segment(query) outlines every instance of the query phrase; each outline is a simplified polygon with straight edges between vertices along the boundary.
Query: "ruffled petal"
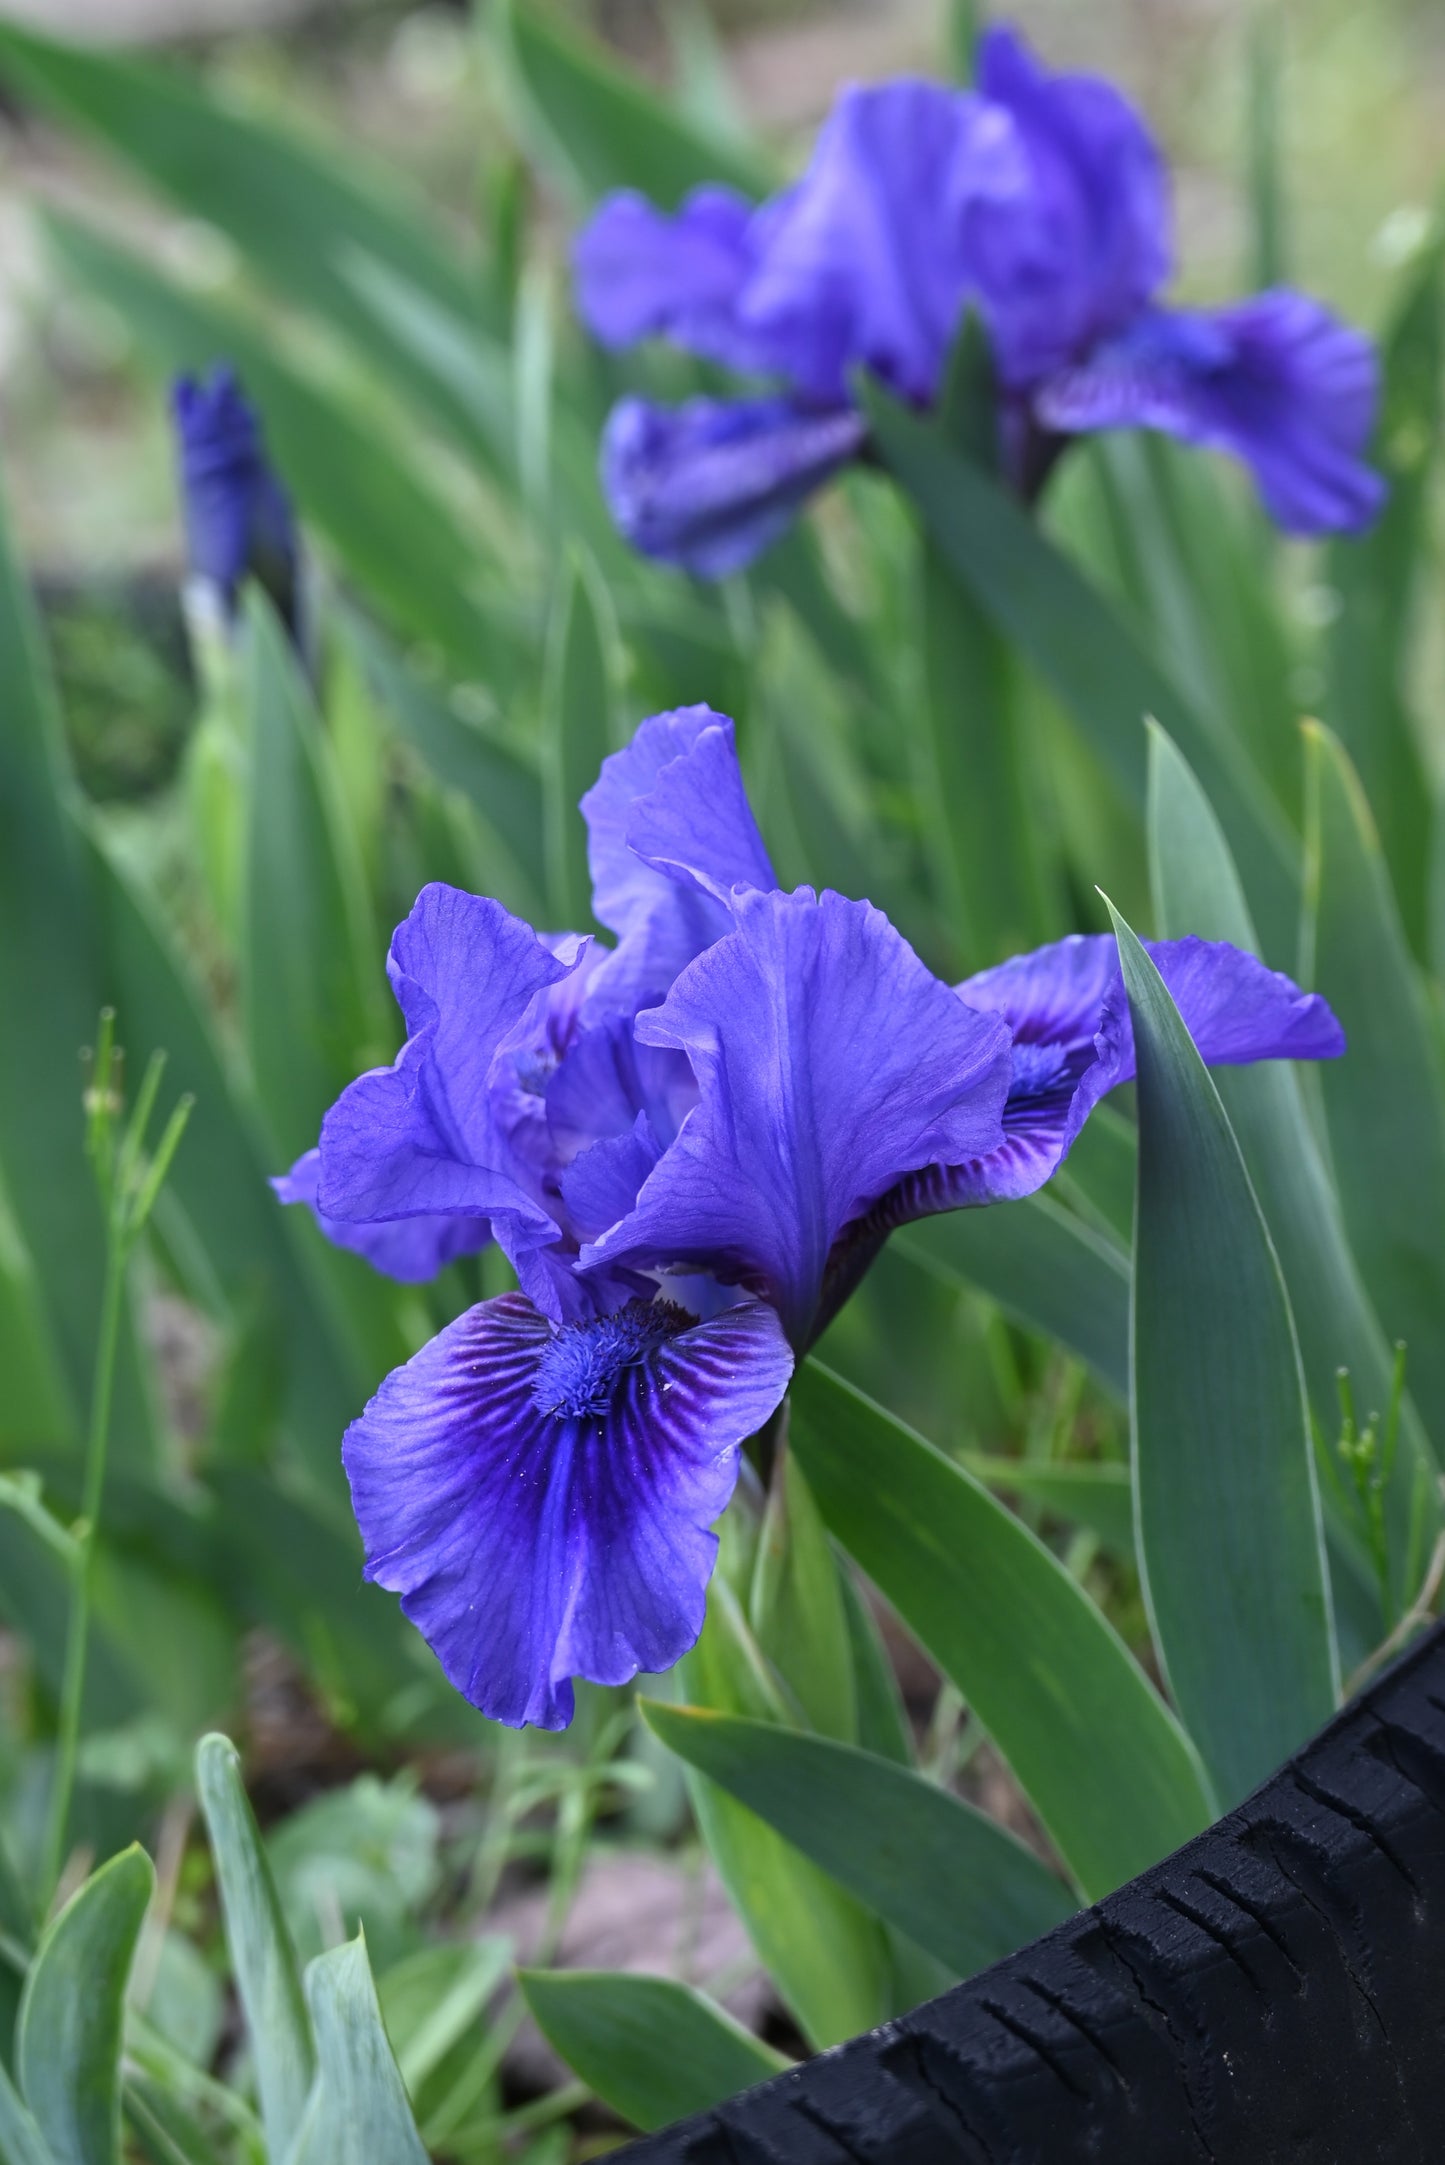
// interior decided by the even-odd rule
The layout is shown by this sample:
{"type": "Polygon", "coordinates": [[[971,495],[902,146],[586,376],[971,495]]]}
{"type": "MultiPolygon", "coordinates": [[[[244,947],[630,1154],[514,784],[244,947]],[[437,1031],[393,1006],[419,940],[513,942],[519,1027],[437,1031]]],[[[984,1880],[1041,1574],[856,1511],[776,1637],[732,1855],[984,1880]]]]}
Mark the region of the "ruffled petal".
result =
{"type": "Polygon", "coordinates": [[[418,1283],[432,1279],[453,1260],[477,1252],[491,1242],[491,1228],[485,1219],[449,1215],[412,1217],[386,1221],[351,1223],[326,1216],[317,1205],[317,1190],[320,1173],[320,1150],[315,1148],[299,1158],[286,1174],[272,1179],[270,1185],[282,1203],[308,1205],[319,1230],[333,1244],[359,1254],[379,1272],[401,1282],[418,1283]]]}
{"type": "Polygon", "coordinates": [[[738,307],[755,255],[754,207],[726,187],[708,185],[691,192],[674,215],[661,212],[635,191],[621,191],[606,198],[574,241],[573,264],[578,312],[594,336],[606,346],[623,347],[650,336],[665,336],[684,349],[744,372],[769,371],[776,365],[772,351],[739,319],[738,307]]]}
{"type": "Polygon", "coordinates": [[[319,1202],[327,1217],[349,1222],[454,1213],[495,1218],[510,1212],[526,1223],[551,1224],[535,1199],[518,1184],[514,1152],[495,1121],[489,1085],[497,1053],[509,1035],[525,1025],[536,1003],[576,968],[582,951],[560,958],[498,904],[438,884],[425,888],[393,939],[387,970],[407,1023],[408,1038],[394,1065],[359,1077],[328,1112],[322,1127],[319,1202]]]}
{"type": "Polygon", "coordinates": [[[702,705],[653,716],[642,723],[627,747],[605,759],[598,781],[580,802],[587,825],[594,914],[618,936],[619,948],[600,963],[588,989],[588,1016],[611,1010],[630,1015],[643,1001],[660,997],[687,962],[731,927],[726,895],[735,882],[771,887],[775,878],[743,789],[731,719],[702,705]]]}
{"type": "Polygon", "coordinates": [[[642,1303],[560,1333],[519,1294],[472,1308],[387,1379],[346,1436],[343,1455],[371,1579],[397,1593],[455,1687],[486,1715],[515,1726],[564,1727],[572,1716],[574,1676],[613,1686],[672,1665],[697,1640],[717,1547],[710,1529],[732,1495],[741,1442],[767,1420],[787,1388],[793,1360],[774,1315],[750,1303],[699,1326],[668,1302],[642,1303]]]}
{"type": "MultiPolygon", "coordinates": [[[[969,1163],[933,1168],[901,1186],[885,1207],[890,1227],[942,1210],[1016,1199],[1035,1192],[1056,1171],[1096,1103],[1135,1074],[1132,1022],[1112,936],[1072,936],[982,973],[957,988],[962,1000],[1002,1016],[1014,1032],[1013,1069],[1001,1146],[969,1163]]],[[[1345,1049],[1344,1034],[1328,1003],[1235,946],[1189,937],[1175,942],[1144,942],[1207,1065],[1242,1064],[1273,1058],[1315,1059],[1338,1057],[1345,1049]]]]}
{"type": "Polygon", "coordinates": [[[1065,433],[1133,426],[1150,428],[1231,453],[1249,465],[1271,517],[1286,531],[1303,534],[1361,530],[1373,520],[1385,499],[1385,482],[1365,461],[1378,398],[1378,363],[1372,342],[1305,295],[1276,290],[1210,313],[1154,310],[1041,388],[1034,398],[1035,413],[1046,427],[1065,433]]]}
{"type": "Polygon", "coordinates": [[[785,531],[805,501],[856,455],[865,437],[864,422],[851,408],[806,410],[784,399],[725,401],[701,398],[667,409],[630,397],[615,406],[604,431],[601,453],[601,484],[618,529],[635,549],[706,579],[720,579],[741,570],[785,531]]]}
{"type": "Polygon", "coordinates": [[[978,83],[985,99],[1011,121],[1027,171],[1026,184],[995,203],[980,196],[969,207],[962,239],[1001,377],[1013,389],[1027,388],[1136,316],[1171,273],[1168,178],[1158,151],[1139,115],[1113,86],[1089,75],[1048,75],[1015,32],[997,25],[980,40],[978,83]]]}
{"type": "Polygon", "coordinates": [[[701,1099],[622,1222],[583,1251],[582,1264],[694,1265],[765,1295],[778,1309],[795,1346],[809,1342],[830,1250],[840,1231],[912,1170],[933,1162],[961,1162],[997,1145],[1009,1068],[1008,1031],[997,1019],[976,1014],[928,972],[905,941],[873,906],[802,888],[792,895],[741,893],[735,899],[736,929],[685,970],[662,1007],[638,1017],[640,1039],[687,1052],[701,1099]]]}

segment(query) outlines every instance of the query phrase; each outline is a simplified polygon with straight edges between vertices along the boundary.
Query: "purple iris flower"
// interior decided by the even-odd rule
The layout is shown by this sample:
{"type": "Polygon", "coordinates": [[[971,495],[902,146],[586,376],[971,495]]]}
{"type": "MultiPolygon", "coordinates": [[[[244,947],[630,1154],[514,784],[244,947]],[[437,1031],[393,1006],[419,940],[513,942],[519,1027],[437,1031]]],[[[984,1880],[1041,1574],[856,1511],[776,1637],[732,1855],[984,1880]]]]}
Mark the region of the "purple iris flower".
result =
{"type": "MultiPolygon", "coordinates": [[[[513,1724],[565,1725],[576,1675],[611,1684],[670,1666],[694,1642],[741,1447],[780,1405],[793,1369],[894,1227],[911,1217],[1028,1194],[1051,1176],[1098,1097],[1134,1073],[1129,1011],[1111,938],[1072,938],[950,988],[933,976],[879,910],[830,892],[780,892],[741,783],[730,721],[701,706],[647,720],[585,798],[596,914],[617,944],[537,934],[492,902],[437,885],[425,889],[393,940],[388,968],[409,1034],[395,1062],[352,1083],[279,1191],[312,1206],[324,1231],[407,1278],[495,1237],[515,1265],[520,1291],[475,1306],[384,1382],[342,1447],[371,1578],[396,1591],[457,1687],[488,1715],[513,1724]]],[[[1328,1006],[1234,948],[1185,939],[1152,950],[1207,1060],[1331,1056],[1344,1042],[1328,1006]]]]}
{"type": "Polygon", "coordinates": [[[1384,485],[1364,460],[1377,398],[1373,345],[1306,296],[1277,290],[1214,312],[1171,311],[1157,302],[1173,268],[1167,179],[1158,151],[1139,117],[1113,86],[1089,76],[1049,76],[1014,33],[1000,26],[982,37],[975,92],[909,78],[842,91],[798,183],[756,208],[723,186],[698,188],[669,216],[630,191],[608,197],[575,243],[579,311],[600,342],[617,348],[657,334],[706,359],[785,388],[739,400],[694,399],[673,410],[625,398],[609,418],[602,449],[603,484],[619,528],[638,549],[710,578],[738,569],[776,538],[804,499],[863,449],[866,429],[850,397],[850,372],[863,367],[913,406],[931,405],[966,307],[976,308],[990,336],[1000,396],[1000,452],[1015,487],[1031,493],[1069,437],[1098,428],[1144,426],[1233,453],[1250,467],[1274,521],[1296,534],[1362,529],[1380,508],[1384,485]]]}
{"type": "Polygon", "coordinates": [[[290,499],[267,461],[259,420],[228,365],[218,365],[205,379],[180,378],[172,389],[172,411],[177,442],[189,562],[192,576],[217,591],[226,615],[233,616],[243,580],[254,576],[271,596],[287,624],[295,631],[298,558],[296,527],[290,499]]]}

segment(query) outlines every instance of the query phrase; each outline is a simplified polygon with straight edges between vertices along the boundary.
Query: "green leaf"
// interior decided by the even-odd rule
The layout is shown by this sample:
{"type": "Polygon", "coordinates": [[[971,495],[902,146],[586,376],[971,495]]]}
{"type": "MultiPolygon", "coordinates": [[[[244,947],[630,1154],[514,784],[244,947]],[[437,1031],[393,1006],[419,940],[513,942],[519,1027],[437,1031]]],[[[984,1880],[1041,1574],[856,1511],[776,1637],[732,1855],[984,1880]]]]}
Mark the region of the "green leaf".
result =
{"type": "Polygon", "coordinates": [[[750,1602],[750,1622],[759,1647],[792,1692],[808,1724],[824,1735],[851,1741],[857,1737],[857,1695],[840,1572],[816,1506],[791,1453],[783,1449],[777,1458],[756,1554],[750,1602]]]}
{"type": "MultiPolygon", "coordinates": [[[[687,1784],[703,1839],[759,1956],[810,2042],[821,2049],[873,2026],[888,2011],[884,1997],[888,1966],[884,1936],[874,1919],[762,1820],[704,1778],[690,1773],[687,1784]]],[[[782,1698],[723,1578],[714,1575],[703,1635],[677,1671],[678,1690],[690,1700],[726,1712],[784,1721],[782,1698]]]]}
{"type": "Polygon", "coordinates": [[[1015,1773],[1081,1889],[1094,1900],[1178,1846],[1212,1817],[1212,1799],[1187,1739],[1099,1610],[1053,1555],[979,1483],[872,1402],[811,1361],[794,1384],[791,1442],[831,1529],[962,1693],[1015,1773]]]}
{"type": "Polygon", "coordinates": [[[858,1743],[867,1751],[909,1768],[914,1762],[912,1735],[898,1680],[880,1630],[852,1571],[843,1569],[839,1574],[854,1671],[858,1743]]]}
{"type": "Polygon", "coordinates": [[[1115,1239],[1067,1211],[1045,1194],[979,1211],[955,1211],[918,1222],[893,1236],[893,1247],[980,1289],[1017,1321],[1058,1341],[1082,1360],[1105,1387],[1122,1401],[1128,1396],[1128,1312],[1130,1265],[1127,1251],[1115,1239]]]}
{"type": "MultiPolygon", "coordinates": [[[[925,539],[922,575],[925,730],[916,732],[923,764],[921,806],[933,859],[935,884],[961,970],[982,968],[1038,944],[1048,928],[1040,849],[1041,805],[1029,802],[1024,704],[1018,699],[1010,646],[972,592],[959,581],[938,544],[925,539]]],[[[987,337],[971,310],[953,346],[938,412],[939,431],[952,450],[984,474],[993,477],[997,463],[997,391],[987,337]]]]}
{"type": "Polygon", "coordinates": [[[153,1865],[137,1846],[122,1852],[88,1879],[44,1932],[26,1980],[17,2022],[16,2071],[20,2090],[57,2165],[120,2165],[120,2070],[125,1994],[134,1952],[155,1883],[153,1865]]]}
{"type": "Polygon", "coordinates": [[[245,616],[245,674],[250,752],[246,865],[240,968],[243,1028],[259,1100],[285,1163],[313,1146],[323,1115],[352,1077],[387,1058],[395,1041],[391,1018],[380,1005],[382,945],[373,922],[354,836],[346,823],[340,787],[322,724],[276,615],[254,589],[245,616]]]}
{"type": "Polygon", "coordinates": [[[354,140],[329,155],[221,97],[210,95],[179,73],[128,56],[60,43],[7,23],[0,26],[0,73],[57,117],[87,132],[171,198],[189,218],[202,218],[228,236],[259,276],[289,298],[322,318],[432,410],[447,388],[393,337],[384,314],[367,306],[354,274],[357,264],[374,264],[411,286],[467,329],[473,341],[504,331],[504,309],[473,265],[452,254],[420,205],[407,201],[393,181],[361,176],[354,140]]]}
{"type": "Polygon", "coordinates": [[[47,2145],[34,2118],[15,2089],[3,2063],[0,2059],[0,2165],[57,2165],[54,2154],[47,2145]]]}
{"type": "Polygon", "coordinates": [[[421,2103],[422,2086],[482,2018],[488,2004],[507,1977],[513,1958],[511,1942],[490,1934],[477,1940],[431,1944],[398,1962],[376,1981],[384,2021],[408,2092],[421,2103]]]}
{"type": "Polygon", "coordinates": [[[537,2023],[559,2054],[606,2104],[637,2128],[648,2132],[715,2105],[793,2065],[744,2029],[720,2007],[690,1987],[665,1978],[623,1972],[530,1970],[518,1973],[523,1993],[537,2023]]]}
{"type": "Polygon", "coordinates": [[[436,780],[462,795],[484,826],[489,853],[499,860],[493,890],[515,913],[535,923],[546,919],[543,787],[537,759],[530,746],[520,747],[481,722],[463,718],[441,689],[426,683],[374,626],[353,611],[343,613],[344,635],[357,655],[375,698],[399,737],[418,753],[436,780]]]}
{"type": "Polygon", "coordinates": [[[1133,1310],[1133,1441],[1139,1551],[1155,1641],[1178,1706],[1226,1807],[1238,1801],[1334,1712],[1340,1692],[1320,1506],[1297,1341],[1282,1273],[1235,1138],[1209,1074],[1155,966],[1116,912],[1115,932],[1133,1019],[1140,1129],[1133,1310]]]}
{"type": "MultiPolygon", "coordinates": [[[[1385,506],[1369,533],[1332,543],[1326,573],[1339,602],[1329,639],[1324,715],[1356,766],[1379,827],[1406,930],[1417,953],[1426,947],[1432,804],[1437,793],[1429,779],[1410,707],[1410,664],[1426,569],[1433,562],[1428,521],[1445,411],[1445,236],[1437,231],[1412,270],[1384,341],[1382,397],[1371,458],[1389,483],[1385,506]]],[[[1437,964],[1440,956],[1438,927],[1432,929],[1437,964]]]]}
{"type": "Polygon", "coordinates": [[[195,1096],[186,1149],[178,1153],[168,1187],[167,1243],[185,1265],[196,1259],[187,1289],[209,1308],[230,1301],[244,1314],[254,1301],[257,1286],[265,1286],[284,1335],[287,1377],[286,1420],[309,1476],[340,1512],[345,1509],[336,1440],[388,1365],[385,1337],[378,1341],[372,1305],[351,1316],[336,1290],[348,1264],[365,1273],[361,1260],[327,1248],[301,1213],[282,1210],[267,1185],[267,1175],[282,1169],[264,1137],[253,1100],[231,1071],[186,966],[176,953],[153,898],[141,891],[99,845],[89,856],[99,893],[106,952],[105,983],[125,1023],[125,1041],[137,1067],[157,1048],[168,1053],[167,1083],[195,1096]],[[171,1240],[172,1223],[185,1233],[184,1243],[171,1240]]]}
{"type": "Polygon", "coordinates": [[[1251,899],[1271,953],[1286,956],[1293,946],[1298,896],[1295,846],[1267,792],[1249,771],[1237,741],[1209,729],[1135,641],[1106,600],[1046,538],[1020,506],[973,464],[948,446],[936,428],[906,411],[865,378],[856,386],[881,455],[915,503],[934,542],[959,580],[1044,681],[1108,770],[1142,809],[1146,782],[1144,719],[1152,713],[1167,727],[1204,780],[1241,862],[1249,867],[1251,899]]]}
{"type": "Polygon", "coordinates": [[[197,1790],[213,1853],[232,1968],[246,2021],[270,2158],[283,2159],[301,2123],[315,2060],[311,2028],[290,1938],[270,1870],[241,1777],[239,1756],[227,1737],[213,1733],[201,1740],[196,1753],[197,1790]]]}
{"type": "Polygon", "coordinates": [[[832,1740],[706,1710],[642,1702],[646,1720],[668,1748],[747,1805],[892,1926],[964,1978],[1002,1958],[1071,1915],[1076,1905],[1061,1882],[1018,1840],[980,1812],[931,1782],[880,1757],[832,1740]]]}
{"type": "Polygon", "coordinates": [[[1124,1465],[1042,1461],[967,1452],[960,1457],[965,1469],[992,1490],[1035,1503],[1054,1516],[1092,1532],[1119,1559],[1132,1562],[1135,1547],[1132,1486],[1129,1469],[1124,1465]]]}
{"type": "Polygon", "coordinates": [[[324,534],[366,591],[410,634],[436,643],[463,676],[486,678],[495,649],[510,646],[510,634],[472,598],[467,580],[479,570],[475,541],[486,531],[476,520],[464,531],[445,500],[422,479],[416,465],[391,448],[374,415],[351,411],[334,386],[323,388],[280,357],[274,333],[256,327],[236,310],[175,285],[136,256],[81,222],[50,213],[43,224],[63,270],[112,305],[131,327],[149,364],[163,373],[203,369],[228,356],[262,417],[269,449],[308,522],[324,534]]]}
{"type": "Polygon", "coordinates": [[[578,812],[579,798],[595,783],[603,759],[612,749],[613,662],[618,640],[609,600],[594,567],[574,546],[564,566],[549,633],[544,708],[544,740],[547,883],[554,923],[583,932],[593,924],[585,826],[578,812]]]}
{"type": "Polygon", "coordinates": [[[362,1935],[309,1963],[304,1986],[316,2041],[317,2073],[300,2132],[287,2164],[291,2165],[429,2165],[385,2030],[362,1935]]]}
{"type": "Polygon", "coordinates": [[[1327,730],[1307,726],[1307,935],[1313,954],[1304,974],[1330,1002],[1346,1033],[1348,1053],[1318,1070],[1332,1159],[1350,1244],[1388,1338],[1406,1341],[1408,1384],[1438,1457],[1445,1454],[1445,1229],[1445,1077],[1420,982],[1415,973],[1374,824],[1348,757],[1327,730]]]}
{"type": "MultiPolygon", "coordinates": [[[[1317,1433],[1328,1440],[1339,1433],[1338,1370],[1347,1368],[1360,1412],[1389,1408],[1393,1360],[1354,1259],[1297,1070],[1286,1062],[1269,1062],[1214,1070],[1213,1080],[1239,1143],[1283,1269],[1317,1433]]],[[[1149,839],[1155,914],[1161,937],[1199,935],[1258,953],[1256,935],[1226,841],[1194,776],[1167,737],[1155,730],[1151,744],[1149,839]]],[[[1401,1409],[1400,1450],[1391,1491],[1393,1604],[1401,1607],[1413,1597],[1423,1559],[1413,1552],[1439,1516],[1427,1440],[1411,1398],[1401,1409]]]]}
{"type": "Polygon", "coordinates": [[[665,209],[672,209],[689,189],[710,182],[727,184],[750,196],[766,193],[770,176],[727,133],[701,130],[636,78],[614,67],[595,47],[563,29],[528,0],[498,0],[491,13],[506,78],[526,134],[550,170],[567,182],[577,198],[586,203],[615,188],[635,188],[665,209]]]}
{"type": "Polygon", "coordinates": [[[1260,292],[1285,284],[1289,275],[1281,146],[1283,60],[1280,12],[1266,1],[1254,9],[1248,28],[1247,59],[1247,177],[1250,213],[1249,285],[1260,292]]]}
{"type": "MultiPolygon", "coordinates": [[[[0,506],[0,688],[5,718],[0,733],[0,1013],[24,1020],[23,1055],[0,1060],[0,1181],[14,1221],[17,1247],[33,1268],[32,1286],[46,1304],[33,1366],[53,1377],[61,1393],[62,1435],[78,1439],[81,1408],[89,1405],[105,1248],[94,1177],[83,1151],[81,1046],[92,1043],[104,994],[93,888],[73,813],[76,801],[53,678],[31,600],[0,506]]],[[[112,1463],[154,1463],[160,1448],[129,1314],[123,1332],[112,1427],[112,1463]]],[[[133,1055],[132,1017],[121,1013],[121,1041],[133,1055]]]]}

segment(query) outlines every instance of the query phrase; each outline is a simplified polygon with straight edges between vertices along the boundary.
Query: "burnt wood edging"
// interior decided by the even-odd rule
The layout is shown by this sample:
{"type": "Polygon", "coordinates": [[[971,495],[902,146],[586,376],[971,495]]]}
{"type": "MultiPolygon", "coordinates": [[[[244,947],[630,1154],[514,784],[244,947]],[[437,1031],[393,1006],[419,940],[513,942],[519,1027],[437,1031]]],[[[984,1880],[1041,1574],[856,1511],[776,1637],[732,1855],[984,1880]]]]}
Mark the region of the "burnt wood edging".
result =
{"type": "Polygon", "coordinates": [[[1244,1803],[1162,1863],[1012,1957],[903,2017],[617,2153],[620,2165],[1122,2165],[1440,2165],[1445,2156],[1445,1623],[1435,1627],[1244,1803]]]}

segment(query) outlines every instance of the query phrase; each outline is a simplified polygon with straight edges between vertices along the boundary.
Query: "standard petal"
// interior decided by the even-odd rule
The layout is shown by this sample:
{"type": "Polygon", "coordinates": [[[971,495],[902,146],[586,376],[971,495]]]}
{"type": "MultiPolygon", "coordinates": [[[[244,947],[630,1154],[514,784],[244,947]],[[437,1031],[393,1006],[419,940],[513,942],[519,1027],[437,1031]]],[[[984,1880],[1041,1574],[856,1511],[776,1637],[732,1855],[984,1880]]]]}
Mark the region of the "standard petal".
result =
{"type": "Polygon", "coordinates": [[[674,215],[661,212],[635,191],[621,191],[606,198],[574,241],[573,263],[578,311],[593,335],[603,344],[620,348],[650,336],[663,336],[699,356],[748,372],[772,369],[774,356],[738,318],[738,303],[752,267],[755,250],[753,206],[730,189],[710,184],[691,192],[674,215]]]}
{"type": "Polygon", "coordinates": [[[662,767],[652,788],[636,800],[625,827],[631,852],[670,878],[730,908],[734,891],[740,887],[771,891],[778,883],[746,793],[736,751],[733,722],[725,716],[714,716],[712,724],[697,737],[688,755],[662,767]]]}
{"type": "Polygon", "coordinates": [[[995,202],[980,194],[968,206],[962,241],[1003,380],[1014,389],[1027,388],[1133,318],[1167,278],[1171,267],[1170,220],[1166,173],[1157,148],[1138,114],[1112,85],[1087,75],[1049,75],[1015,33],[997,25],[980,40],[978,82],[985,99],[1011,121],[1027,171],[1027,182],[995,202]]]}
{"type": "Polygon", "coordinates": [[[484,1248],[491,1240],[490,1224],[484,1219],[464,1216],[420,1216],[375,1222],[351,1223],[328,1217],[318,1207],[316,1198],[320,1171],[320,1150],[315,1148],[300,1157],[285,1175],[274,1177],[270,1184],[281,1202],[307,1204],[320,1231],[331,1243],[359,1254],[379,1272],[401,1282],[414,1283],[431,1280],[451,1261],[484,1248]]]}
{"type": "Polygon", "coordinates": [[[589,986],[587,1013],[632,1012],[644,1001],[661,997],[683,966],[731,926],[725,897],[733,884],[775,885],[772,869],[746,797],[737,763],[732,721],[703,704],[654,716],[642,723],[627,747],[605,759],[597,782],[583,798],[595,916],[618,936],[619,948],[600,963],[589,986]]]}
{"type": "Polygon", "coordinates": [[[558,1331],[519,1294],[472,1308],[390,1377],[346,1435],[343,1456],[367,1556],[366,1575],[397,1593],[456,1688],[486,1715],[512,1725],[565,1726],[572,1716],[574,1676],[612,1685],[671,1666],[698,1637],[717,1546],[711,1528],[735,1486],[739,1445],[771,1415],[787,1387],[793,1360],[774,1315],[752,1303],[698,1326],[668,1302],[636,1303],[614,1315],[558,1331]]]}
{"type": "Polygon", "coordinates": [[[602,487],[618,529],[635,549],[707,579],[720,579],[742,569],[785,531],[805,501],[856,455],[866,434],[862,420],[851,408],[806,410],[785,399],[726,401],[698,398],[667,409],[630,397],[615,406],[604,431],[601,454],[602,487]]]}
{"type": "Polygon", "coordinates": [[[350,1222],[456,1212],[472,1215],[518,1214],[522,1220],[548,1222],[537,1204],[518,1184],[509,1146],[494,1121],[488,1083],[499,1048],[525,1021],[536,1002],[577,967],[582,956],[559,957],[499,905],[439,884],[425,888],[393,940],[387,968],[410,1034],[394,1065],[362,1076],[345,1091],[322,1123],[319,1202],[328,1217],[350,1222]]]}
{"type": "Polygon", "coordinates": [[[688,1054],[701,1097],[625,1220],[583,1251],[583,1264],[695,1265],[761,1293],[778,1308],[795,1346],[809,1342],[831,1247],[843,1229],[915,1168],[977,1156],[997,1144],[1008,1075],[1008,1031],[997,1019],[975,1014],[931,974],[881,913],[867,904],[801,889],[792,895],[745,893],[735,899],[736,929],[683,972],[663,1006],[638,1017],[638,1037],[688,1054]]]}
{"type": "Polygon", "coordinates": [[[1033,405],[1044,426],[1065,433],[1133,426],[1150,428],[1231,453],[1249,465],[1270,515],[1285,531],[1303,534],[1361,530],[1373,520],[1384,501],[1385,482],[1365,461],[1378,398],[1378,363],[1372,342],[1305,295],[1276,290],[1210,313],[1150,310],[1125,331],[1039,389],[1033,405]]]}
{"type": "Polygon", "coordinates": [[[837,98],[800,182],[759,216],[756,267],[738,302],[741,317],[786,356],[789,381],[810,398],[842,402],[847,396],[849,368],[864,365],[900,395],[916,403],[933,398],[971,283],[964,241],[969,213],[977,203],[1011,204],[1029,178],[1018,134],[1006,114],[970,93],[921,79],[902,78],[873,87],[847,86],[837,98]]]}

